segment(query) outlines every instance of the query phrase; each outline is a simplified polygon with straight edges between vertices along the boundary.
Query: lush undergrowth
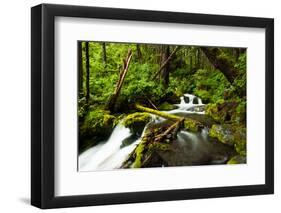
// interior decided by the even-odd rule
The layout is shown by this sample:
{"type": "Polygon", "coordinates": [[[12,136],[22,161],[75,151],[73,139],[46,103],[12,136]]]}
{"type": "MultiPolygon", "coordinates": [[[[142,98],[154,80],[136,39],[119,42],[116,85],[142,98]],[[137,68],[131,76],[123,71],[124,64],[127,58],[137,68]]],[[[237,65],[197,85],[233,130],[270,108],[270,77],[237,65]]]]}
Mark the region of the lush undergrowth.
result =
{"type": "MultiPolygon", "coordinates": [[[[81,48],[80,56],[78,112],[79,118],[79,146],[80,152],[108,138],[114,127],[119,121],[132,113],[138,112],[134,105],[137,103],[150,108],[162,110],[173,109],[173,104],[180,102],[180,97],[186,93],[193,94],[201,98],[206,105],[206,115],[215,120],[217,126],[211,127],[210,136],[224,143],[228,140],[240,156],[246,156],[246,92],[246,49],[232,48],[205,48],[186,46],[177,47],[170,45],[127,44],[117,43],[87,42],[79,42],[81,48]],[[127,70],[113,106],[108,108],[109,99],[115,94],[118,87],[118,83],[122,77],[122,73],[128,63],[127,70]],[[223,137],[227,128],[234,132],[231,139],[223,137]],[[131,59],[128,59],[130,49],[132,53],[131,59]],[[160,69],[165,64],[164,68],[160,69]]],[[[130,118],[136,118],[136,124],[127,117],[124,124],[133,127],[138,134],[138,119],[145,122],[142,126],[151,119],[145,114],[140,114],[136,117],[134,113],[130,118]]],[[[230,162],[236,162],[237,157],[230,162]]]]}

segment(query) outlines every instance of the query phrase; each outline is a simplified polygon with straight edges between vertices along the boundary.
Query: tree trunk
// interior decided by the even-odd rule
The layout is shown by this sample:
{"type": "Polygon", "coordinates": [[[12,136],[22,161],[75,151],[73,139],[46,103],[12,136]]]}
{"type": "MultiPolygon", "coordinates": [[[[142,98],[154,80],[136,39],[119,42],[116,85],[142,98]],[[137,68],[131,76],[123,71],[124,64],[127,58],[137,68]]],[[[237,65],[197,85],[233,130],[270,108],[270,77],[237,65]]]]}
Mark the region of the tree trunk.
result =
{"type": "Polygon", "coordinates": [[[79,83],[78,88],[79,94],[83,94],[83,62],[82,47],[82,42],[79,41],[78,44],[78,66],[79,80],[78,85],[79,83]]]}
{"type": "Polygon", "coordinates": [[[239,72],[235,69],[233,64],[230,61],[223,57],[221,57],[221,51],[219,48],[215,48],[201,47],[201,49],[204,53],[210,62],[215,68],[220,70],[231,84],[235,81],[234,80],[238,77],[239,72]]]}
{"type": "Polygon", "coordinates": [[[89,103],[90,93],[90,87],[89,89],[90,85],[89,86],[90,78],[90,69],[89,54],[89,42],[85,42],[87,43],[84,45],[86,45],[85,50],[86,48],[85,52],[86,50],[86,101],[87,105],[89,103]]]}
{"type": "Polygon", "coordinates": [[[165,62],[161,64],[163,65],[160,66],[160,68],[154,75],[152,79],[154,79],[159,75],[162,70],[169,62],[173,57],[175,53],[179,50],[180,47],[178,46],[176,46],[172,53],[171,53],[165,62]]]}
{"type": "MultiPolygon", "coordinates": [[[[161,76],[163,84],[166,87],[168,87],[169,83],[169,74],[170,66],[170,62],[168,61],[164,68],[162,70],[161,76]]],[[[162,60],[161,64],[165,63],[165,62],[168,58],[170,54],[170,50],[169,46],[163,46],[162,60]]]]}
{"type": "Polygon", "coordinates": [[[140,46],[139,44],[136,44],[137,54],[138,59],[141,64],[142,62],[142,55],[141,51],[140,46]]]}
{"type": "Polygon", "coordinates": [[[103,62],[105,68],[106,66],[107,59],[106,50],[106,45],[104,41],[101,45],[102,45],[103,58],[103,62]]]}
{"type": "Polygon", "coordinates": [[[112,113],[115,109],[115,106],[117,99],[119,95],[124,81],[128,70],[130,61],[131,61],[132,55],[132,51],[130,48],[128,51],[128,54],[125,60],[124,61],[123,69],[120,73],[119,78],[116,85],[115,89],[108,102],[105,108],[108,110],[110,110],[112,113]]]}
{"type": "Polygon", "coordinates": [[[196,69],[200,69],[201,68],[200,65],[200,60],[201,62],[200,57],[200,48],[197,48],[197,64],[196,69]]]}
{"type": "Polygon", "coordinates": [[[191,63],[193,63],[192,59],[192,55],[190,55],[190,71],[192,74],[193,70],[193,64],[191,63]]]}

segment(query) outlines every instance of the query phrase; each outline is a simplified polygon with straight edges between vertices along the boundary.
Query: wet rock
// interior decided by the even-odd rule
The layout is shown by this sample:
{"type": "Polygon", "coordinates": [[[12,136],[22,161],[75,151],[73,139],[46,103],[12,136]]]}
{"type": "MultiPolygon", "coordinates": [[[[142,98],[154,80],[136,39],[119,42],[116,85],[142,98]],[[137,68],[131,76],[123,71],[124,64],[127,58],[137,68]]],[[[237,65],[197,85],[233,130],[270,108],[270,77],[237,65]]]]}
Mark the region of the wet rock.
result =
{"type": "Polygon", "coordinates": [[[235,141],[234,134],[234,132],[230,125],[212,125],[212,127],[209,132],[209,136],[215,138],[216,138],[221,142],[228,145],[234,145],[235,141]]]}
{"type": "Polygon", "coordinates": [[[219,142],[232,146],[234,146],[235,149],[240,155],[245,156],[246,154],[246,128],[243,126],[238,126],[231,124],[226,124],[220,125],[214,124],[216,125],[212,125],[212,127],[209,132],[210,137],[218,139],[219,142]]]}
{"type": "Polygon", "coordinates": [[[120,148],[122,148],[131,144],[138,139],[138,136],[134,134],[128,137],[123,140],[121,145],[120,148]]]}

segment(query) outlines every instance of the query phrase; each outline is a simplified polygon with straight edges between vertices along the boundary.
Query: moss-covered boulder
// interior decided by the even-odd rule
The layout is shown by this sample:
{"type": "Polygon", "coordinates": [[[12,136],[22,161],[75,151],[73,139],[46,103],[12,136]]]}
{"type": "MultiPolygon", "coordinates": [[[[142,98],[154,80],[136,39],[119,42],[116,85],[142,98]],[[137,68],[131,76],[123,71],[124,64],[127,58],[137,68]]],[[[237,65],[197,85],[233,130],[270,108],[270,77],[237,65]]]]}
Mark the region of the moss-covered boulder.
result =
{"type": "Polygon", "coordinates": [[[246,162],[246,156],[237,155],[233,157],[226,163],[229,164],[245,164],[246,162]]]}
{"type": "Polygon", "coordinates": [[[232,116],[235,114],[236,108],[238,104],[237,102],[232,102],[222,101],[215,104],[208,104],[206,107],[206,112],[205,110],[206,115],[210,116],[211,117],[216,121],[221,123],[228,122],[232,120],[232,116]]]}
{"type": "Polygon", "coordinates": [[[209,131],[209,136],[213,138],[215,138],[220,142],[234,147],[237,153],[238,153],[242,156],[246,156],[246,128],[243,126],[238,126],[231,124],[226,124],[220,125],[214,124],[209,131]]]}
{"type": "Polygon", "coordinates": [[[146,124],[152,119],[150,114],[149,113],[137,112],[135,113],[129,114],[123,121],[124,126],[130,129],[131,133],[136,135],[141,136],[143,130],[146,124]]]}
{"type": "Polygon", "coordinates": [[[204,128],[203,124],[202,124],[198,121],[191,119],[185,118],[184,123],[184,129],[188,131],[197,132],[201,130],[203,128],[204,128]]]}
{"type": "Polygon", "coordinates": [[[232,130],[231,125],[226,125],[228,124],[222,125],[218,125],[214,124],[216,125],[212,125],[211,129],[209,131],[209,136],[217,139],[221,142],[228,145],[234,145],[235,141],[233,129],[232,130]]]}
{"type": "Polygon", "coordinates": [[[216,121],[220,123],[226,123],[224,122],[240,124],[242,123],[246,123],[246,101],[242,100],[236,100],[234,101],[221,101],[215,104],[210,104],[206,105],[206,115],[210,116],[211,117],[216,121]]]}
{"type": "Polygon", "coordinates": [[[165,111],[169,111],[177,108],[178,107],[174,105],[167,102],[165,102],[163,103],[158,106],[158,110],[165,111]]]}
{"type": "Polygon", "coordinates": [[[116,117],[110,114],[109,111],[102,110],[100,109],[96,109],[98,110],[93,110],[89,112],[88,113],[85,117],[85,118],[82,124],[80,124],[79,139],[79,150],[82,151],[86,149],[86,148],[94,145],[103,140],[107,139],[110,135],[111,134],[116,123],[116,117]]]}

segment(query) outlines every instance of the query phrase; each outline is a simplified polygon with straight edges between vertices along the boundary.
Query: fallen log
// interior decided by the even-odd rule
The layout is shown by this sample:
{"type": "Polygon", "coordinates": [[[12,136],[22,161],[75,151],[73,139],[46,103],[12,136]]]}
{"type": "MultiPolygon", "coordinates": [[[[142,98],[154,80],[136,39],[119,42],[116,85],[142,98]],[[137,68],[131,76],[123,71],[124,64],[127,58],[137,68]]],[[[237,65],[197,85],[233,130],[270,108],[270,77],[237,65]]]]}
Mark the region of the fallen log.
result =
{"type": "Polygon", "coordinates": [[[170,120],[176,121],[182,118],[182,117],[171,114],[165,113],[158,110],[150,109],[152,108],[145,107],[139,104],[135,104],[135,108],[141,111],[150,113],[170,120]]]}
{"type": "Polygon", "coordinates": [[[155,137],[154,142],[162,142],[162,140],[170,134],[172,135],[172,138],[180,129],[180,128],[184,126],[184,122],[185,118],[181,118],[168,128],[167,130],[160,134],[155,137]]]}
{"type": "Polygon", "coordinates": [[[184,119],[183,122],[184,128],[191,131],[196,132],[203,128],[204,126],[202,123],[196,120],[190,118],[178,116],[176,115],[170,114],[160,111],[156,110],[146,107],[143,106],[139,104],[135,104],[135,108],[141,111],[150,113],[166,119],[174,121],[178,121],[184,119]]]}

